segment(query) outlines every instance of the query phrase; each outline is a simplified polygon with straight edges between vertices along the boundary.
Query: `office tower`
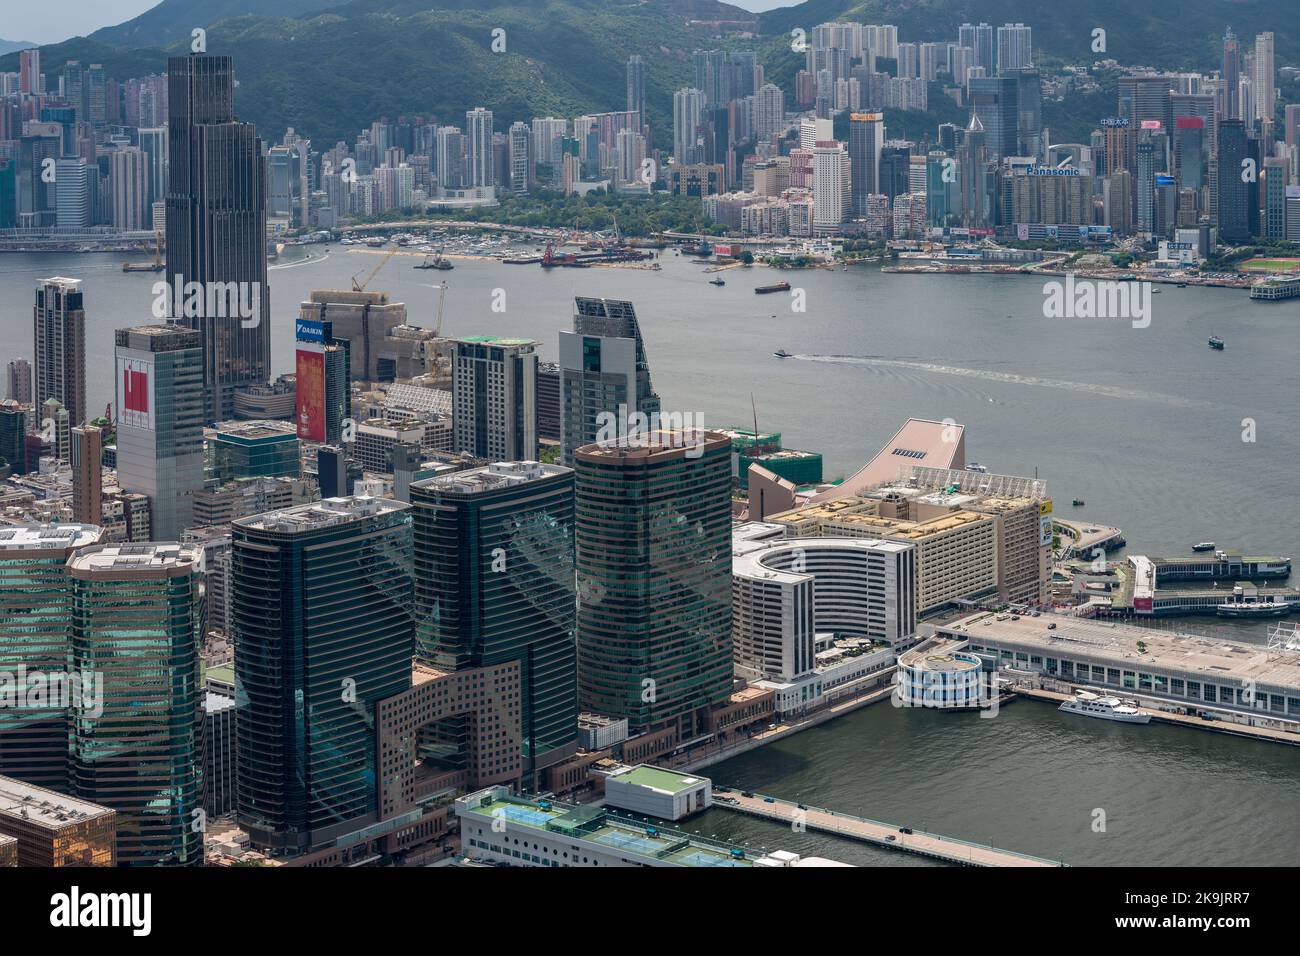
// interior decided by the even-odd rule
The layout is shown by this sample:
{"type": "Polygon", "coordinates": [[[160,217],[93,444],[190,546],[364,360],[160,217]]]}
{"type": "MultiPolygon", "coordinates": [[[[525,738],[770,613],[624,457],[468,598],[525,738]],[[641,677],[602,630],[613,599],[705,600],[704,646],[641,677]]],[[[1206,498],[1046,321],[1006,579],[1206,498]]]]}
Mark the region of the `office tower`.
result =
{"type": "Polygon", "coordinates": [[[1129,127],[1135,131],[1141,129],[1143,122],[1151,121],[1158,122],[1162,128],[1168,129],[1172,122],[1172,78],[1163,74],[1145,73],[1119,77],[1118,85],[1118,115],[1128,121],[1129,127]]]}
{"type": "Polygon", "coordinates": [[[298,439],[338,445],[342,439],[343,423],[348,416],[350,395],[350,383],[348,375],[349,355],[347,344],[333,339],[322,331],[322,339],[306,340],[299,334],[296,355],[295,417],[298,439]]]}
{"type": "MultiPolygon", "coordinates": [[[[39,786],[7,776],[0,776],[0,852],[6,840],[16,843],[12,866],[53,868],[112,867],[116,861],[115,851],[117,816],[113,810],[66,795],[66,778],[58,789],[39,786]]],[[[0,868],[6,866],[0,853],[0,868]]]]}
{"type": "Polygon", "coordinates": [[[74,710],[71,739],[72,778],[75,795],[118,812],[118,862],[123,865],[203,865],[203,835],[199,814],[203,801],[203,690],[200,680],[200,641],[204,631],[198,553],[175,544],[99,545],[79,549],[67,563],[73,586],[70,663],[73,673],[103,675],[102,708],[74,710]]]}
{"type": "Polygon", "coordinates": [[[1222,101],[1222,108],[1220,114],[1224,120],[1242,119],[1239,95],[1239,84],[1241,77],[1241,54],[1239,42],[1229,27],[1223,39],[1223,53],[1220,86],[1220,94],[1222,101]]]}
{"type": "Polygon", "coordinates": [[[1262,32],[1255,37],[1253,68],[1253,84],[1255,107],[1252,119],[1272,121],[1276,100],[1276,79],[1274,53],[1274,32],[1262,32]]]}
{"type": "Polygon", "coordinates": [[[879,193],[885,195],[891,203],[899,196],[907,194],[912,191],[910,187],[911,157],[912,143],[905,141],[888,141],[880,154],[879,193]]]}
{"type": "MultiPolygon", "coordinates": [[[[157,201],[165,202],[167,189],[167,149],[168,133],[166,127],[140,128],[138,132],[140,148],[144,154],[146,203],[149,208],[157,201]]],[[[158,229],[160,223],[151,223],[148,228],[158,229]]]]}
{"type": "Polygon", "coordinates": [[[701,124],[704,105],[704,95],[700,89],[681,89],[674,94],[674,157],[677,163],[683,165],[693,165],[704,161],[703,152],[698,143],[698,132],[701,124]]]}
{"type": "Polygon", "coordinates": [[[884,132],[883,112],[855,113],[850,114],[848,153],[850,165],[850,175],[852,215],[857,218],[865,216],[868,196],[879,192],[879,164],[884,141],[884,132]]]}
{"type": "Polygon", "coordinates": [[[577,448],[599,441],[603,424],[607,438],[611,422],[617,428],[624,428],[632,415],[657,416],[660,411],[660,400],[652,385],[644,344],[633,304],[622,300],[576,297],[572,331],[560,331],[561,460],[572,467],[577,448]]]}
{"type": "Polygon", "coordinates": [[[79,523],[98,526],[103,523],[102,503],[103,493],[102,469],[103,449],[103,436],[100,427],[87,425],[71,428],[71,461],[73,484],[73,520],[79,523]]]}
{"type": "Polygon", "coordinates": [[[108,124],[107,101],[107,78],[102,64],[91,63],[86,71],[84,91],[85,99],[85,119],[96,130],[102,129],[108,124]]]}
{"type": "Polygon", "coordinates": [[[1206,183],[1207,173],[1208,150],[1205,140],[1206,125],[1204,120],[1195,116],[1181,116],[1176,119],[1173,140],[1173,154],[1174,170],[1182,186],[1199,192],[1206,183]]]}
{"type": "Polygon", "coordinates": [[[389,499],[343,497],[236,520],[232,526],[233,615],[236,656],[239,821],[255,846],[279,850],[310,850],[377,821],[377,782],[396,770],[378,763],[374,709],[378,701],[410,689],[413,623],[411,613],[412,532],[410,506],[389,499]]]}
{"type": "Polygon", "coordinates": [[[123,146],[110,154],[110,191],[112,203],[112,224],[116,229],[136,231],[147,228],[151,217],[146,214],[148,191],[146,172],[146,157],[141,149],[123,146]]]}
{"type": "Polygon", "coordinates": [[[7,372],[6,398],[24,404],[32,402],[32,370],[31,365],[24,357],[11,360],[8,364],[7,372]]]}
{"type": "Polygon", "coordinates": [[[30,470],[27,452],[26,413],[24,406],[10,398],[0,403],[0,463],[0,467],[8,467],[10,475],[24,475],[30,470]]]}
{"type": "Polygon", "coordinates": [[[1271,239],[1287,239],[1286,219],[1287,203],[1286,191],[1287,185],[1287,160],[1277,157],[1268,157],[1264,159],[1260,192],[1261,201],[1259,235],[1271,239]]]}
{"type": "Polygon", "coordinates": [[[679,740],[691,740],[707,732],[709,710],[729,698],[732,680],[730,634],[730,439],[717,433],[679,430],[657,432],[633,442],[585,446],[576,453],[575,545],[578,594],[578,696],[581,709],[628,720],[633,730],[674,727],[679,740]]]}
{"type": "Polygon", "coordinates": [[[85,352],[85,316],[80,280],[60,277],[41,280],[37,286],[33,313],[35,354],[35,403],[39,408],[50,398],[56,399],[67,411],[71,424],[80,424],[87,420],[85,352]]]}
{"type": "Polygon", "coordinates": [[[500,339],[490,336],[477,336],[456,341],[453,362],[453,414],[455,450],[493,461],[529,460],[536,457],[535,404],[536,342],[524,339],[500,339]]]}
{"type": "Polygon", "coordinates": [[[472,188],[493,186],[492,148],[493,112],[482,107],[478,107],[466,113],[466,140],[467,186],[472,188]]]}
{"type": "Polygon", "coordinates": [[[813,230],[815,235],[833,235],[839,232],[844,221],[849,218],[852,205],[850,158],[841,143],[830,143],[813,147],[813,230]]]}
{"type": "Polygon", "coordinates": [[[411,485],[415,548],[414,581],[417,661],[444,670],[456,671],[517,661],[520,667],[524,770],[530,777],[576,753],[577,722],[574,632],[576,611],[573,571],[573,471],[566,467],[528,462],[507,462],[418,481],[411,485]]]}
{"type": "Polygon", "coordinates": [[[526,194],[532,184],[532,161],[530,155],[531,130],[527,124],[517,120],[509,129],[509,184],[511,191],[517,194],[526,194]]]}
{"type": "MultiPolygon", "coordinates": [[[[26,687],[15,685],[15,690],[25,694],[57,676],[69,677],[69,637],[73,604],[72,581],[67,572],[67,560],[79,549],[100,542],[101,530],[91,525],[59,524],[0,528],[0,658],[12,681],[21,668],[27,675],[26,687]]],[[[62,700],[23,700],[31,706],[0,708],[0,775],[44,787],[67,790],[69,783],[69,737],[72,715],[62,700]]],[[[77,702],[94,707],[94,688],[77,702]]]]}
{"type": "Polygon", "coordinates": [[[999,73],[1029,69],[1033,67],[1032,36],[1032,28],[1022,23],[1015,23],[998,27],[996,32],[997,50],[997,69],[999,73]]]}
{"type": "Polygon", "coordinates": [[[1134,200],[1135,189],[1134,176],[1127,168],[1120,168],[1108,175],[1103,182],[1103,196],[1105,224],[1109,226],[1119,235],[1128,235],[1133,232],[1135,223],[1134,200]]]}
{"type": "Polygon", "coordinates": [[[261,477],[300,477],[300,445],[295,426],[289,422],[274,420],[253,420],[249,421],[232,421],[218,424],[215,435],[209,442],[212,476],[221,481],[227,481],[261,477]]]}
{"type": "Polygon", "coordinates": [[[60,127],[61,143],[61,156],[66,157],[77,154],[77,111],[71,106],[43,106],[40,112],[40,119],[42,123],[56,123],[60,127]]]}
{"type": "Polygon", "coordinates": [[[320,495],[322,499],[347,496],[350,492],[350,483],[348,479],[348,457],[345,449],[339,446],[321,445],[317,451],[317,470],[320,495]]]}
{"type": "Polygon", "coordinates": [[[1243,180],[1244,161],[1250,158],[1249,144],[1244,122],[1240,119],[1228,119],[1220,121],[1218,133],[1219,148],[1217,190],[1217,220],[1220,237],[1227,242],[1244,242],[1250,238],[1250,185],[1243,180]]]}
{"type": "Polygon", "coordinates": [[[755,138],[759,143],[770,143],[778,139],[786,130],[785,115],[785,97],[781,88],[771,83],[766,83],[758,90],[754,97],[752,125],[755,138]]]}
{"type": "Polygon", "coordinates": [[[19,58],[19,90],[21,94],[38,94],[44,91],[40,62],[40,49],[32,48],[20,51],[19,58]]]}
{"type": "Polygon", "coordinates": [[[642,128],[648,125],[648,119],[646,113],[646,65],[640,55],[632,55],[628,59],[626,67],[626,110],[635,111],[639,114],[639,124],[642,128]]]}
{"type": "Polygon", "coordinates": [[[992,187],[989,167],[992,160],[987,144],[986,134],[978,114],[972,110],[970,122],[963,134],[957,158],[957,171],[959,179],[960,206],[963,224],[969,228],[988,228],[992,220],[992,187]]]}
{"type": "Polygon", "coordinates": [[[1019,149],[1019,91],[1020,81],[1016,75],[971,78],[968,83],[970,104],[984,131],[985,142],[991,161],[1000,162],[1004,157],[1017,154],[1019,149]]]}
{"type": "Polygon", "coordinates": [[[204,487],[204,428],[205,416],[202,337],[197,331],[174,325],[158,325],[119,329],[115,333],[115,359],[118,481],[123,490],[145,495],[149,499],[154,540],[176,542],[191,524],[194,495],[204,487]]]}
{"type": "Polygon", "coordinates": [[[235,120],[233,62],[226,56],[200,54],[168,59],[168,191],[166,203],[166,277],[174,297],[194,281],[205,297],[198,309],[169,307],[168,317],[201,333],[204,352],[205,417],[212,422],[232,416],[235,389],[268,381],[270,369],[270,316],[266,253],[266,183],[262,144],[252,124],[235,120]]]}

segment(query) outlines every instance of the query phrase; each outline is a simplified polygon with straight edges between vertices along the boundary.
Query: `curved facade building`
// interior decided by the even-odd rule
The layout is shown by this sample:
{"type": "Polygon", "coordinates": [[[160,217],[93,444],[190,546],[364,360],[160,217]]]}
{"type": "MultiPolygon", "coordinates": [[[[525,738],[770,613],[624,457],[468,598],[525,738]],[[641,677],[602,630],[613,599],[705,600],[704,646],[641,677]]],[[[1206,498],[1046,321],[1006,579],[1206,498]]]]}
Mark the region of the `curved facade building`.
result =
{"type": "Polygon", "coordinates": [[[96,700],[71,710],[72,787],[77,797],[117,811],[117,860],[121,866],[203,865],[203,832],[194,813],[203,809],[203,694],[200,683],[199,639],[203,630],[198,552],[175,544],[92,545],[75,553],[67,565],[73,584],[71,672],[103,679],[96,700]]]}
{"type": "Polygon", "coordinates": [[[811,672],[815,663],[815,640],[818,633],[867,638],[896,645],[911,638],[915,631],[915,546],[902,542],[860,538],[809,537],[737,543],[733,559],[732,596],[734,661],[741,674],[749,678],[791,681],[811,672]]]}
{"type": "Polygon", "coordinates": [[[899,660],[895,694],[896,702],[901,706],[937,708],[972,708],[981,706],[986,696],[983,691],[981,659],[973,655],[958,653],[928,653],[924,651],[915,651],[904,655],[899,660]]]}

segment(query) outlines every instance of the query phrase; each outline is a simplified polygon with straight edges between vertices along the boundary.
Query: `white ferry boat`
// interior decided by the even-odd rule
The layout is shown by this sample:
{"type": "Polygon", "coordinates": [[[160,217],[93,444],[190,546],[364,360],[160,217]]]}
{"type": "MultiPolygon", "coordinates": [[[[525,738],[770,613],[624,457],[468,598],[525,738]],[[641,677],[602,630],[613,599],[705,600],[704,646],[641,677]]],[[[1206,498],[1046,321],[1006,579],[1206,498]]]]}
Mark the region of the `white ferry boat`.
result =
{"type": "Polygon", "coordinates": [[[1058,709],[1059,711],[1114,721],[1138,724],[1148,724],[1151,718],[1149,714],[1141,713],[1133,702],[1110,696],[1101,696],[1085,691],[1077,691],[1075,698],[1063,702],[1058,709]]]}

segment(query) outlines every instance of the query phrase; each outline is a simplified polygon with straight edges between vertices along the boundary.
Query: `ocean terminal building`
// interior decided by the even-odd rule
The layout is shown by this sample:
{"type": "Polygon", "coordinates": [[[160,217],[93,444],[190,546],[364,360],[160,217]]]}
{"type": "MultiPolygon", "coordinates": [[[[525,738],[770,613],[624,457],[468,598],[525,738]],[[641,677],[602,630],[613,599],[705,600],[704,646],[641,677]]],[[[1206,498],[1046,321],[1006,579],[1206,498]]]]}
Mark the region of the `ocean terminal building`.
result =
{"type": "Polygon", "coordinates": [[[1238,643],[1094,620],[1065,618],[1059,615],[1021,616],[984,612],[935,628],[935,636],[966,643],[965,652],[996,656],[999,666],[1035,672],[1081,684],[1120,689],[1186,706],[1189,711],[1215,710],[1285,721],[1300,721],[1300,653],[1292,649],[1238,643]]]}

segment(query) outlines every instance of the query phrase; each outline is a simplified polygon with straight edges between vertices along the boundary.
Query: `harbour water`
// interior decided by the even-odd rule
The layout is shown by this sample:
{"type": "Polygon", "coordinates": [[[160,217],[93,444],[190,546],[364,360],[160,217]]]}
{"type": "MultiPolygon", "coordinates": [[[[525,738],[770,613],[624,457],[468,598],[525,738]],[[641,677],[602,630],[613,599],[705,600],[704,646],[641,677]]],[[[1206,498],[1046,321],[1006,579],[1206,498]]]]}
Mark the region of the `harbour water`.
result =
{"type": "MultiPolygon", "coordinates": [[[[395,256],[369,285],[407,303],[413,324],[433,326],[439,280],[448,281],[444,333],[535,337],[543,360],[556,358],[558,329],[570,327],[573,295],[623,297],[636,303],[656,388],[666,409],[697,414],[709,425],[748,425],[753,395],[760,429],[782,432],[786,446],[823,452],[827,479],[846,475],[863,462],[911,415],[966,424],[966,454],[996,472],[1045,477],[1061,513],[1123,528],[1131,550],[1155,555],[1185,553],[1203,539],[1258,554],[1296,555],[1300,531],[1295,475],[1300,435],[1294,424],[1300,351],[1300,301],[1252,304],[1242,291],[1163,287],[1147,329],[1121,319],[1044,319],[1041,278],[889,275],[874,267],[776,274],[766,269],[726,271],[726,286],[712,287],[699,264],[669,251],[660,257],[663,269],[555,269],[460,260],[450,273],[415,270],[419,258],[395,256]],[[791,312],[794,294],[755,296],[753,287],[784,279],[802,292],[807,311],[791,312]],[[1223,353],[1206,348],[1213,333],[1227,340],[1223,353]],[[1247,418],[1254,422],[1254,441],[1242,441],[1247,418]]],[[[1050,706],[1022,700],[992,720],[873,706],[709,769],[715,781],[1076,864],[1300,864],[1300,751],[1168,726],[1131,727],[1058,715],[1050,706]],[[1093,832],[1096,809],[1106,812],[1106,832],[1093,832]]],[[[120,255],[0,255],[0,365],[32,350],[31,307],[34,280],[56,274],[83,279],[88,322],[89,401],[95,410],[112,400],[112,330],[151,321],[153,274],[122,274],[120,255]]],[[[274,369],[292,370],[293,319],[312,289],[348,287],[380,263],[375,254],[334,247],[317,259],[290,249],[270,271],[274,369]]],[[[711,809],[689,826],[728,839],[857,861],[925,866],[925,861],[711,809]]],[[[1261,640],[1266,624],[1201,624],[1197,628],[1261,640]]]]}
{"type": "MultiPolygon", "coordinates": [[[[623,297],[637,304],[654,381],[665,409],[694,413],[710,425],[750,424],[752,394],[761,429],[782,432],[786,446],[824,453],[827,479],[847,475],[879,448],[908,416],[956,420],[967,426],[966,454],[994,472],[1043,476],[1063,514],[1122,527],[1131,548],[1150,554],[1184,553],[1200,539],[1257,553],[1295,555],[1300,532],[1294,465],[1300,458],[1300,432],[1294,425],[1300,344],[1300,300],[1252,304],[1240,290],[1166,288],[1153,298],[1151,327],[1136,330],[1127,319],[1044,319],[1042,280],[1028,277],[889,275],[874,267],[777,273],[761,268],[725,271],[726,286],[711,286],[699,263],[665,252],[661,269],[555,269],[461,260],[450,273],[414,270],[418,257],[394,256],[369,285],[407,303],[412,323],[433,326],[439,280],[448,281],[444,331],[452,335],[487,334],[535,337],[543,360],[556,358],[558,331],[571,325],[573,295],[623,297]],[[785,278],[805,294],[806,312],[792,312],[793,294],[755,296],[753,287],[785,278]],[[1225,352],[1206,348],[1211,333],[1226,338],[1225,352]],[[1255,442],[1242,441],[1244,419],[1254,420],[1255,442]],[[794,358],[772,357],[782,347],[794,358]],[[1074,497],[1088,506],[1071,510],[1074,497]]],[[[152,320],[154,273],[123,274],[120,255],[0,255],[0,364],[32,350],[31,311],[33,280],[52,274],[82,278],[88,319],[89,406],[100,410],[111,396],[112,329],[152,320]]],[[[378,255],[335,245],[320,259],[297,261],[291,248],[270,271],[273,361],[276,371],[291,371],[293,326],[299,304],[314,288],[345,288],[380,263],[378,255]]]]}

